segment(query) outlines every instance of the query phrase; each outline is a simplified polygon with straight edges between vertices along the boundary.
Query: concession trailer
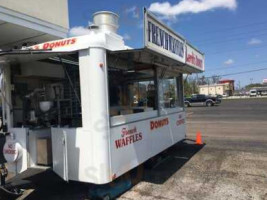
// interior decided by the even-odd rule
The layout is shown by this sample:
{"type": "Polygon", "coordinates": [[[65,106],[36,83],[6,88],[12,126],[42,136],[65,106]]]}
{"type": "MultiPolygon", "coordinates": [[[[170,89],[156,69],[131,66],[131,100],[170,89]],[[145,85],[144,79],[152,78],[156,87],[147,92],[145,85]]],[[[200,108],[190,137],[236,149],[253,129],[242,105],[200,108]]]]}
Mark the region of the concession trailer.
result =
{"type": "Polygon", "coordinates": [[[49,167],[65,181],[74,181],[97,184],[104,184],[108,183],[175,144],[185,139],[186,133],[183,87],[183,74],[198,73],[204,71],[204,55],[182,37],[156,18],[153,14],[144,9],[144,46],[136,50],[125,45],[123,38],[117,34],[119,16],[114,13],[106,11],[98,12],[93,15],[94,24],[90,27],[87,35],[42,43],[16,50],[0,51],[2,114],[6,140],[3,150],[8,170],[16,174],[20,174],[30,168],[49,167]]]}

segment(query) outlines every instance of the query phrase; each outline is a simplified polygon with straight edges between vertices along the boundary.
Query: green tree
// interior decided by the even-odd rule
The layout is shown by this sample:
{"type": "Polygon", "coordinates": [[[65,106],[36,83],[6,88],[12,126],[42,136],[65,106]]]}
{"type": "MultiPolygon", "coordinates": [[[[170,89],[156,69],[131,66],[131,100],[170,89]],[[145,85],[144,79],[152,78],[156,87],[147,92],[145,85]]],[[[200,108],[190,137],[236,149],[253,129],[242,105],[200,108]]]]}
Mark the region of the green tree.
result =
{"type": "Polygon", "coordinates": [[[195,77],[190,76],[188,77],[184,80],[184,90],[185,96],[191,96],[193,94],[199,93],[198,92],[197,78],[195,77]]]}
{"type": "Polygon", "coordinates": [[[252,83],[254,84],[250,84],[246,86],[245,85],[246,90],[249,90],[255,87],[260,87],[264,86],[260,83],[252,83]]]}

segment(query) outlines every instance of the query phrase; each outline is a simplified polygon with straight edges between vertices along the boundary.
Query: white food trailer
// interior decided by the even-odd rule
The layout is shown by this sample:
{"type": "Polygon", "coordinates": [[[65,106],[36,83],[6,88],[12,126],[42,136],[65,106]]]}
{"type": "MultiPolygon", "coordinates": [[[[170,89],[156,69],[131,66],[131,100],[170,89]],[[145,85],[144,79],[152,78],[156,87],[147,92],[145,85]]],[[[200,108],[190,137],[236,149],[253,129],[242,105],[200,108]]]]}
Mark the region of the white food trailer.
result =
{"type": "Polygon", "coordinates": [[[198,73],[204,71],[204,55],[190,44],[182,37],[158,20],[148,11],[144,10],[144,47],[139,49],[133,49],[125,45],[123,38],[116,33],[118,26],[118,15],[111,12],[99,12],[94,14],[94,25],[89,27],[90,31],[87,35],[43,43],[21,49],[0,52],[2,108],[3,112],[3,121],[6,131],[6,142],[3,152],[8,164],[8,170],[17,174],[21,173],[30,168],[46,166],[51,167],[62,179],[97,184],[103,184],[111,182],[118,177],[182,140],[186,138],[185,113],[183,102],[183,74],[198,73]]]}

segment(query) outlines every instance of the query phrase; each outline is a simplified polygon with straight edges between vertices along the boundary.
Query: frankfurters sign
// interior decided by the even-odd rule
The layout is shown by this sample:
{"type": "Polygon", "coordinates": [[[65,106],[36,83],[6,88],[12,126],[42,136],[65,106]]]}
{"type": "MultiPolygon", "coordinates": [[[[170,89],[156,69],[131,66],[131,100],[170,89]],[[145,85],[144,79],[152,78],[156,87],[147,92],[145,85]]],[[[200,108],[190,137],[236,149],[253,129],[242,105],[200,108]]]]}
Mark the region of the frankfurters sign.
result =
{"type": "Polygon", "coordinates": [[[191,46],[192,45],[186,44],[186,64],[187,64],[202,71],[204,71],[204,55],[191,46]]]}
{"type": "Polygon", "coordinates": [[[185,64],[185,40],[168,27],[158,20],[150,13],[146,10],[144,12],[144,27],[145,47],[155,51],[166,56],[181,62],[185,64]]]}

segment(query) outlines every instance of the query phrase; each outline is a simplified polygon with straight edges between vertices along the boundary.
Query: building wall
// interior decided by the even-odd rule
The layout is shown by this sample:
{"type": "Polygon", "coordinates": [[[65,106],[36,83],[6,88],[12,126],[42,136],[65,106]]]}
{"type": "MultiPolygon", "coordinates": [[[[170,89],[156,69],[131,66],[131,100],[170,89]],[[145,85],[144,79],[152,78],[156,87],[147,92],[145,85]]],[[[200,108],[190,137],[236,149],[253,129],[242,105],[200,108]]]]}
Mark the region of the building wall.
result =
{"type": "Polygon", "coordinates": [[[200,94],[211,95],[222,95],[226,94],[226,86],[222,84],[218,85],[209,85],[209,86],[207,85],[199,86],[199,92],[200,94]]]}
{"type": "Polygon", "coordinates": [[[0,7],[2,7],[25,14],[29,16],[34,17],[39,19],[56,25],[65,28],[69,28],[68,4],[68,0],[0,0],[0,7]]]}

